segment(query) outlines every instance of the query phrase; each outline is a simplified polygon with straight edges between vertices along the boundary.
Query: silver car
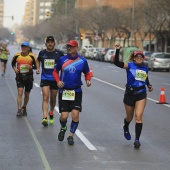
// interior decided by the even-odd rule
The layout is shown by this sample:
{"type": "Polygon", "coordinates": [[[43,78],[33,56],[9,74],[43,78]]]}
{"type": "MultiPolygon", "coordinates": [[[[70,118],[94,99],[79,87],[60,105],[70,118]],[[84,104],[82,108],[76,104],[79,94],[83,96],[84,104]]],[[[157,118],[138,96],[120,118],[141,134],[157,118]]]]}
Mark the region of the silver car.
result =
{"type": "Polygon", "coordinates": [[[148,62],[148,70],[149,68],[152,72],[153,71],[157,69],[166,70],[166,71],[170,71],[170,53],[160,52],[155,52],[157,53],[153,53],[150,58],[148,62]]]}

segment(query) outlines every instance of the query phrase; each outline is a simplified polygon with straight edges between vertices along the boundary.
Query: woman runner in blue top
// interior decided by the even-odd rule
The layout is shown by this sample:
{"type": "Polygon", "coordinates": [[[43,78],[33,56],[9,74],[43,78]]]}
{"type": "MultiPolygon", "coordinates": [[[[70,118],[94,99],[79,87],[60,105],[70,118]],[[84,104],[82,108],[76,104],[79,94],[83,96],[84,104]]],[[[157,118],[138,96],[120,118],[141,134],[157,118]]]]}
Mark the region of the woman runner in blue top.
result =
{"type": "Polygon", "coordinates": [[[136,123],[135,128],[135,136],[134,147],[138,149],[141,145],[141,144],[139,140],[141,133],[143,124],[142,122],[142,118],[144,110],[146,103],[147,96],[146,89],[146,84],[150,93],[153,90],[152,85],[150,85],[148,77],[148,68],[144,65],[143,64],[144,59],[144,55],[141,51],[137,51],[131,54],[130,57],[130,62],[126,63],[119,61],[119,57],[120,43],[116,43],[116,51],[114,63],[118,67],[126,69],[127,75],[127,81],[126,88],[124,96],[124,102],[126,113],[126,117],[124,120],[124,124],[123,128],[124,132],[124,135],[127,140],[131,140],[131,136],[129,132],[129,125],[133,118],[134,113],[135,111],[135,119],[136,123]]]}

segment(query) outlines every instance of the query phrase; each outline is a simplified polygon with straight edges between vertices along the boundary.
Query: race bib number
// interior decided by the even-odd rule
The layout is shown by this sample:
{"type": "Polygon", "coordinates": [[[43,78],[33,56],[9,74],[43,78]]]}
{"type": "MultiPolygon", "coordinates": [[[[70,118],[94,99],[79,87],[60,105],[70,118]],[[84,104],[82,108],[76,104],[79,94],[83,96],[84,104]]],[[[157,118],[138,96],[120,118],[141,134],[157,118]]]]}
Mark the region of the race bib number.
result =
{"type": "Polygon", "coordinates": [[[141,81],[145,82],[147,77],[147,75],[145,71],[141,70],[136,70],[136,75],[135,79],[141,81]]]}
{"type": "Polygon", "coordinates": [[[45,59],[44,62],[44,68],[47,69],[54,69],[55,61],[54,59],[45,59]]]}
{"type": "Polygon", "coordinates": [[[29,71],[29,70],[26,66],[25,64],[21,64],[20,67],[20,73],[28,73],[29,71]]]}
{"type": "Polygon", "coordinates": [[[62,100],[67,100],[74,101],[75,99],[75,91],[73,90],[63,90],[62,96],[62,100]]]}

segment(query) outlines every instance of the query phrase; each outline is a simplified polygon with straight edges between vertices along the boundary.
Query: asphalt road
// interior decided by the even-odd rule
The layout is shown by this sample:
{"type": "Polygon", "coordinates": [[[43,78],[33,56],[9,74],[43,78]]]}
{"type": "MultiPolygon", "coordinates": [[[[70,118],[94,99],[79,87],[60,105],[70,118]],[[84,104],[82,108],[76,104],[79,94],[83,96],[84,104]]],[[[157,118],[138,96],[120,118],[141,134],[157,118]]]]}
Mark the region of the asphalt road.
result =
{"type": "MultiPolygon", "coordinates": [[[[132,139],[128,141],[124,139],[122,125],[123,127],[123,120],[125,116],[125,112],[123,104],[123,96],[126,79],[126,74],[125,70],[116,67],[112,64],[89,60],[89,65],[93,70],[92,86],[88,88],[84,83],[83,89],[83,110],[80,115],[80,121],[78,129],[75,136],[75,145],[70,147],[67,143],[66,138],[68,136],[71,119],[68,120],[68,128],[65,139],[62,143],[57,140],[57,135],[60,129],[58,107],[56,103],[55,114],[55,121],[54,125],[50,125],[46,128],[41,125],[42,114],[41,105],[42,97],[41,90],[39,86],[40,80],[40,75],[35,75],[34,86],[30,96],[30,100],[27,108],[28,112],[28,116],[20,119],[16,118],[17,106],[16,100],[17,92],[15,81],[15,75],[10,64],[12,56],[19,50],[16,46],[9,46],[11,53],[8,63],[5,77],[0,77],[0,128],[0,170],[80,170],[166,170],[170,170],[170,128],[169,124],[170,114],[170,105],[155,104],[159,101],[161,87],[165,88],[166,101],[170,103],[170,72],[149,72],[149,77],[155,91],[148,93],[148,99],[145,111],[143,117],[143,129],[140,140],[142,145],[139,150],[134,149],[133,145],[135,134],[135,124],[134,119],[130,125],[130,131],[132,135],[132,139]]],[[[33,52],[37,54],[38,50],[33,52]]],[[[84,77],[82,76],[83,83],[84,77]]]]}

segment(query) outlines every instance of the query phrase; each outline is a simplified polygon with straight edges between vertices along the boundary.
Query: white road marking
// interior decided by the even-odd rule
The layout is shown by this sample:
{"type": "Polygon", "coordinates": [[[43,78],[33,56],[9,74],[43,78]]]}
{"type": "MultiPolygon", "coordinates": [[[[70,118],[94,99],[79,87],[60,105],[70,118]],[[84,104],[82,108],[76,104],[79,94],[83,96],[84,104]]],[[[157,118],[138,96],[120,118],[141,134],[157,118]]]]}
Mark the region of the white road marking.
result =
{"type": "MultiPolygon", "coordinates": [[[[92,78],[103,83],[114,87],[124,91],[125,89],[115,85],[102,80],[94,77],[92,78]]],[[[159,101],[149,98],[146,98],[149,100],[154,102],[159,103],[159,101]]],[[[165,106],[170,107],[170,105],[166,104],[162,104],[165,106]]]]}
{"type": "MultiPolygon", "coordinates": [[[[37,138],[33,129],[27,118],[28,117],[24,117],[24,119],[27,125],[27,129],[28,128],[32,138],[35,143],[37,147],[37,149],[39,152],[39,154],[41,158],[43,164],[46,170],[51,170],[51,168],[45,154],[43,149],[39,141],[38,142],[38,138],[37,138]]],[[[6,81],[8,87],[15,101],[16,101],[16,98],[14,93],[11,87],[12,86],[10,86],[8,81],[6,81]]]]}
{"type": "MultiPolygon", "coordinates": [[[[80,139],[88,148],[90,150],[97,150],[90,142],[80,131],[78,128],[75,133],[80,139]]],[[[60,116],[59,110],[60,109],[56,106],[55,105],[55,109],[60,116]]]]}
{"type": "Polygon", "coordinates": [[[37,87],[41,87],[36,83],[33,84],[37,87]]]}
{"type": "Polygon", "coordinates": [[[170,86],[170,84],[166,83],[162,83],[169,86],[170,86]]]}

